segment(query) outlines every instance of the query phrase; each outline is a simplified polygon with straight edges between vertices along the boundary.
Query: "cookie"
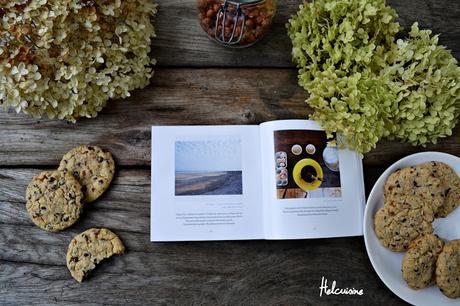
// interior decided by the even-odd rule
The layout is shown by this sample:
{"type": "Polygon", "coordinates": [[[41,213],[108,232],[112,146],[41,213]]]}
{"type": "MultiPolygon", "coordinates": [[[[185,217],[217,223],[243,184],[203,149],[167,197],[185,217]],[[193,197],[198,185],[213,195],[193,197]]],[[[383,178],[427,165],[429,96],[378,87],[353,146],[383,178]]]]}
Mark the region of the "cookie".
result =
{"type": "Polygon", "coordinates": [[[80,183],[85,197],[84,199],[86,203],[92,202],[102,195],[108,188],[113,178],[115,170],[115,164],[113,159],[111,153],[96,146],[88,146],[84,145],[75,148],[65,154],[58,169],[63,172],[72,174],[80,183]]]}
{"type": "Polygon", "coordinates": [[[452,240],[454,241],[447,242],[438,258],[436,268],[436,282],[438,286],[443,294],[450,298],[456,298],[460,297],[460,240],[452,240]]]}
{"type": "Polygon", "coordinates": [[[445,217],[448,215],[460,205],[460,179],[453,169],[446,164],[441,162],[432,161],[432,162],[427,163],[420,165],[420,168],[430,173],[434,176],[440,179],[443,185],[445,199],[444,203],[437,212],[436,217],[445,217]]]}
{"type": "Polygon", "coordinates": [[[417,166],[413,166],[398,170],[390,175],[387,180],[384,189],[384,198],[385,204],[392,203],[391,210],[395,210],[395,214],[399,210],[413,208],[425,210],[426,215],[430,212],[433,220],[441,206],[443,206],[445,198],[445,190],[441,180],[433,175],[423,167],[417,166]]]}
{"type": "Polygon", "coordinates": [[[56,232],[69,227],[75,223],[81,215],[83,208],[83,198],[82,187],[72,175],[57,171],[46,171],[33,178],[26,191],[26,207],[32,221],[41,228],[47,231],[56,232]]]}
{"type": "Polygon", "coordinates": [[[389,211],[388,207],[384,206],[378,210],[374,218],[374,226],[375,232],[382,245],[391,250],[397,252],[402,252],[407,250],[412,241],[426,234],[429,234],[433,232],[433,228],[429,217],[425,216],[423,210],[417,209],[402,209],[394,214],[389,211]]]}
{"type": "Polygon", "coordinates": [[[407,252],[403,257],[402,266],[402,275],[408,286],[414,289],[420,289],[428,286],[435,280],[436,261],[444,246],[444,242],[437,236],[433,234],[425,235],[418,238],[411,243],[407,252]]]}
{"type": "Polygon", "coordinates": [[[421,201],[418,196],[411,195],[407,195],[404,199],[404,201],[400,201],[396,199],[385,199],[384,204],[388,211],[389,215],[393,216],[404,210],[414,210],[419,211],[422,215],[424,220],[429,222],[433,222],[436,213],[433,209],[431,205],[426,204],[426,202],[421,201]]]}
{"type": "Polygon", "coordinates": [[[119,238],[114,233],[107,229],[103,228],[91,228],[73,238],[69,245],[66,258],[68,268],[73,278],[80,282],[96,267],[96,265],[104,259],[108,258],[115,254],[121,254],[125,252],[125,247],[119,238]]]}

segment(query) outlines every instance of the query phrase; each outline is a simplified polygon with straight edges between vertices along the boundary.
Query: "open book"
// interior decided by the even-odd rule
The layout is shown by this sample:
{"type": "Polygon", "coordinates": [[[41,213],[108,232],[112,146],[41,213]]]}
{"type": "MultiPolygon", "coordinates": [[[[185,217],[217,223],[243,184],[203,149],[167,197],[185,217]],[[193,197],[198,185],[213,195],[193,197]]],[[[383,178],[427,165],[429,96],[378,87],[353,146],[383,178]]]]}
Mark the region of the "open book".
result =
{"type": "Polygon", "coordinates": [[[356,152],[338,149],[334,141],[328,140],[325,133],[316,122],[305,120],[284,120],[264,123],[258,126],[153,126],[152,133],[151,241],[235,240],[246,239],[297,239],[362,235],[362,222],[365,199],[363,179],[362,160],[356,152]]]}

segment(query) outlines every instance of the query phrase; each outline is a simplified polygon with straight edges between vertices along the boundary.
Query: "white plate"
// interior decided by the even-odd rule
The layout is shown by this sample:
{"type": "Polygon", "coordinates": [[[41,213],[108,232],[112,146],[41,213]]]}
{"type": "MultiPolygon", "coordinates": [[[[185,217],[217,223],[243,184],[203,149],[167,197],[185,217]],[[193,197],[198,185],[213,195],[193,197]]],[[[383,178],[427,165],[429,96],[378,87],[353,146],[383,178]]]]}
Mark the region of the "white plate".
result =
{"type": "MultiPolygon", "coordinates": [[[[445,305],[460,305],[460,299],[450,299],[444,296],[435,285],[423,289],[413,290],[408,287],[402,277],[401,270],[401,264],[404,253],[398,253],[390,251],[381,245],[374,231],[373,218],[377,210],[383,206],[383,192],[386,179],[390,174],[400,168],[411,166],[430,161],[438,161],[446,163],[460,176],[460,158],[448,154],[436,152],[424,152],[411,155],[404,158],[395,163],[386,170],[380,177],[374,186],[369,196],[366,207],[364,217],[364,236],[367,253],[374,268],[380,278],[391,291],[404,300],[409,303],[422,306],[445,305]]],[[[460,239],[460,206],[446,218],[442,219],[436,219],[434,223],[434,232],[445,240],[460,239]]]]}

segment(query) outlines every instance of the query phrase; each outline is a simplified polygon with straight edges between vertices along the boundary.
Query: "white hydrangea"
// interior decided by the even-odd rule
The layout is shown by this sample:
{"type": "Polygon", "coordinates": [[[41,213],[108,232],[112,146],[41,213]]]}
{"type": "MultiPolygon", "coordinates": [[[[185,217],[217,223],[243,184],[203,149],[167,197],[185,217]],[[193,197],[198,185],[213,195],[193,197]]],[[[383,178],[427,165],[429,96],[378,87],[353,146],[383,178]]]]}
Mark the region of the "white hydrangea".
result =
{"type": "Polygon", "coordinates": [[[157,5],[150,0],[73,0],[69,1],[51,0],[16,0],[0,8],[0,106],[39,117],[46,115],[51,118],[56,118],[74,121],[82,117],[95,117],[106,105],[108,100],[129,97],[130,91],[147,86],[152,75],[155,61],[149,57],[151,40],[155,33],[151,20],[157,12],[157,5]]]}

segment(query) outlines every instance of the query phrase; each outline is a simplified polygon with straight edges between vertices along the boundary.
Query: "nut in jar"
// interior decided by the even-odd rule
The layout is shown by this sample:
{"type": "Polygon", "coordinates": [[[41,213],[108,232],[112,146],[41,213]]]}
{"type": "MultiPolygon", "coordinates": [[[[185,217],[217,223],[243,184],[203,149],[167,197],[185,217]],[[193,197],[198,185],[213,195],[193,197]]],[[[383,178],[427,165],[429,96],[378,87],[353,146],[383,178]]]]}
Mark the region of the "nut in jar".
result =
{"type": "Polygon", "coordinates": [[[207,33],[210,38],[225,46],[234,47],[246,47],[255,43],[267,33],[272,23],[276,10],[276,0],[198,0],[198,7],[200,23],[202,27],[207,33]]]}

